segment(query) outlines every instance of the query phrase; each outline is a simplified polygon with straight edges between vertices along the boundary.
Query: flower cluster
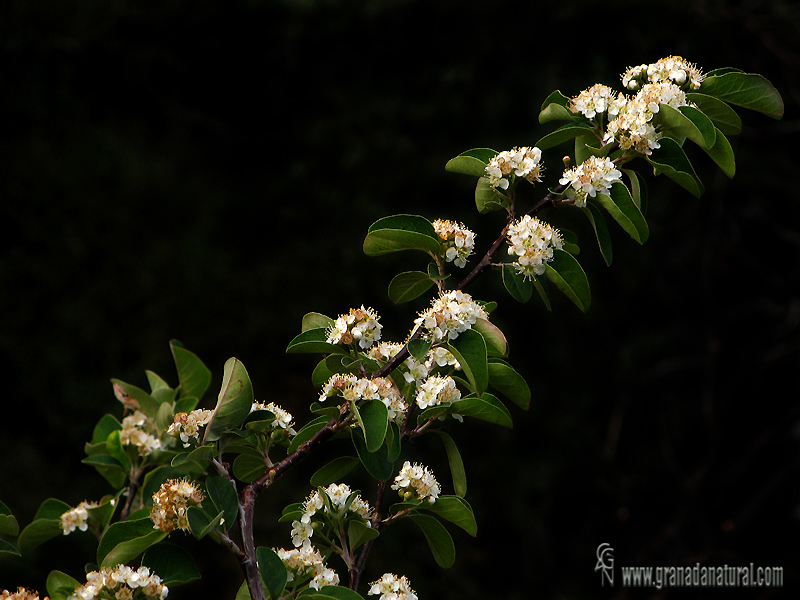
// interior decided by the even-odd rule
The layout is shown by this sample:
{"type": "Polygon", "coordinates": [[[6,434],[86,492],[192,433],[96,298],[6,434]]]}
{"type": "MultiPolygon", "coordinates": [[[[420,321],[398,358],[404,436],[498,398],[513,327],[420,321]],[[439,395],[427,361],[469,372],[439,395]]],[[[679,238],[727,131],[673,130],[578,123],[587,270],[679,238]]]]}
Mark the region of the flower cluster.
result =
{"type": "Polygon", "coordinates": [[[433,474],[427,467],[417,464],[412,465],[409,461],[406,461],[395,479],[391,489],[397,490],[400,496],[406,500],[414,498],[425,500],[431,504],[435,503],[440,493],[440,486],[433,474]]]}
{"type": "Polygon", "coordinates": [[[189,530],[188,509],[192,506],[198,505],[203,501],[204,497],[200,489],[190,482],[184,479],[169,479],[162,484],[158,491],[153,494],[153,505],[151,510],[150,517],[154,524],[154,528],[166,533],[170,533],[176,529],[189,530]]]}
{"type": "Polygon", "coordinates": [[[163,600],[167,597],[169,589],[162,583],[161,578],[144,566],[137,569],[124,565],[119,565],[113,568],[105,567],[100,570],[87,573],[86,577],[87,583],[78,588],[67,600],[92,600],[96,598],[108,598],[112,597],[118,600],[130,600],[136,596],[138,591],[142,592],[145,597],[163,600]]]}
{"type": "Polygon", "coordinates": [[[563,241],[558,230],[546,223],[530,215],[526,215],[510,225],[507,234],[509,246],[508,253],[516,258],[514,265],[518,272],[528,278],[545,273],[545,263],[552,261],[554,257],[554,249],[563,249],[563,241]]]}
{"type": "Polygon", "coordinates": [[[487,319],[488,315],[484,309],[472,299],[470,295],[459,290],[452,290],[442,294],[432,302],[432,306],[421,313],[416,320],[412,335],[421,327],[425,330],[423,337],[427,340],[434,342],[454,339],[461,333],[469,329],[480,319],[487,319]]]}
{"type": "MultiPolygon", "coordinates": [[[[5,590],[0,591],[0,600],[39,600],[38,592],[28,590],[22,587],[19,587],[16,592],[12,592],[5,590]]],[[[49,600],[46,597],[45,600],[49,600]]]]}
{"type": "Polygon", "coordinates": [[[434,375],[426,379],[418,386],[416,394],[416,404],[422,409],[437,405],[450,403],[461,399],[461,394],[456,385],[454,379],[448,376],[442,376],[434,375]]]}
{"type": "Polygon", "coordinates": [[[378,399],[382,401],[387,408],[391,420],[400,423],[404,418],[407,406],[402,396],[390,379],[380,377],[370,378],[360,378],[352,374],[333,374],[323,387],[319,399],[320,403],[330,396],[340,396],[351,402],[356,402],[360,400],[371,400],[378,399]]]}
{"type": "Polygon", "coordinates": [[[76,507],[67,511],[61,515],[60,523],[64,536],[78,529],[85,532],[88,528],[88,518],[89,516],[88,509],[95,508],[98,504],[83,501],[76,507]]]}
{"type": "Polygon", "coordinates": [[[268,411],[274,414],[275,418],[272,423],[272,427],[276,430],[280,429],[286,431],[289,435],[293,436],[297,433],[293,428],[293,416],[287,411],[273,402],[267,404],[256,402],[254,402],[251,407],[251,413],[258,410],[263,410],[268,411]]]}
{"type": "Polygon", "coordinates": [[[339,578],[335,571],[327,567],[321,554],[310,545],[304,545],[300,547],[288,550],[280,548],[275,549],[276,554],[283,562],[287,569],[287,582],[304,579],[309,576],[313,575],[313,579],[308,586],[318,590],[322,587],[329,585],[338,585],[339,578]]]}
{"type": "Polygon", "coordinates": [[[209,423],[213,415],[213,411],[208,409],[195,409],[189,413],[181,412],[174,415],[173,422],[167,430],[168,435],[181,438],[184,447],[188,447],[192,438],[196,443],[199,438],[200,429],[209,423]]]}
{"type": "Polygon", "coordinates": [[[599,113],[604,113],[613,102],[615,95],[611,88],[599,83],[583,91],[577,96],[571,99],[569,106],[571,112],[576,113],[580,112],[586,117],[590,119],[595,117],[599,113]]]}
{"type": "Polygon", "coordinates": [[[564,172],[560,183],[568,186],[566,193],[567,197],[573,200],[576,206],[581,207],[586,205],[587,195],[594,198],[597,193],[607,193],[613,183],[621,178],[621,173],[610,159],[595,156],[591,156],[579,165],[564,172]]]}
{"type": "Polygon", "coordinates": [[[410,583],[405,576],[399,577],[391,573],[385,573],[380,579],[370,584],[370,589],[367,595],[374,595],[381,594],[379,600],[419,600],[415,592],[410,586],[410,583]]]}
{"type": "Polygon", "coordinates": [[[638,90],[644,83],[669,82],[688,89],[695,91],[700,89],[704,76],[698,67],[679,56],[670,56],[660,59],[655,63],[638,65],[634,67],[629,67],[622,76],[622,83],[625,88],[634,91],[638,90]]]}
{"type": "Polygon", "coordinates": [[[160,440],[150,432],[157,432],[154,421],[137,409],[133,414],[129,415],[123,419],[120,434],[120,441],[122,445],[132,445],[136,447],[140,456],[146,456],[150,454],[154,451],[162,448],[160,440]]]}
{"type": "Polygon", "coordinates": [[[442,245],[443,255],[448,262],[453,262],[457,267],[461,268],[465,267],[467,258],[472,254],[474,246],[474,233],[463,225],[449,220],[438,219],[433,222],[433,226],[436,232],[443,241],[442,245]]]}
{"type": "Polygon", "coordinates": [[[367,348],[374,342],[378,341],[381,337],[380,332],[382,327],[378,322],[379,316],[372,308],[366,308],[362,305],[359,309],[350,309],[349,313],[340,315],[328,331],[327,342],[331,344],[353,344],[356,340],[361,348],[367,348]]]}
{"type": "MultiPolygon", "coordinates": [[[[365,520],[366,524],[371,526],[369,519],[372,510],[368,503],[362,499],[360,495],[356,495],[352,498],[353,493],[347,484],[334,484],[322,489],[330,502],[330,508],[341,516],[346,512],[352,512],[365,520]]],[[[303,504],[303,513],[300,520],[292,521],[292,542],[295,547],[310,546],[310,540],[314,531],[311,519],[321,510],[325,513],[330,513],[329,509],[320,490],[316,490],[307,497],[303,504]]]]}
{"type": "MultiPolygon", "coordinates": [[[[403,363],[404,368],[403,375],[408,383],[416,382],[418,384],[429,376],[430,371],[436,367],[452,366],[457,370],[461,370],[461,365],[452,353],[446,347],[434,347],[429,350],[423,362],[410,355],[403,363]]],[[[382,342],[370,349],[370,357],[383,362],[392,358],[404,345],[391,342],[382,342]]]]}
{"type": "Polygon", "coordinates": [[[537,147],[514,147],[511,151],[502,151],[490,160],[485,169],[490,186],[494,188],[509,189],[509,177],[512,173],[517,177],[521,177],[532,183],[540,181],[544,168],[541,162],[541,150],[537,147]]]}

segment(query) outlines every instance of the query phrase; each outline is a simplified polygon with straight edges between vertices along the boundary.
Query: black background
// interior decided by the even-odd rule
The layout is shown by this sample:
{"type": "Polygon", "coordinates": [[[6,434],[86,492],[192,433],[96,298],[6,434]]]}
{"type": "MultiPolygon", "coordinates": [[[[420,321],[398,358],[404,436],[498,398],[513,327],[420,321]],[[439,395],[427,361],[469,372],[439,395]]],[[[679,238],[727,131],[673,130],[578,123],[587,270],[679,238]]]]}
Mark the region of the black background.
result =
{"type": "MultiPolygon", "coordinates": [[[[386,339],[402,339],[422,301],[394,307],[384,292],[393,274],[425,263],[411,254],[368,259],[359,249],[368,225],[384,215],[403,212],[460,220],[475,231],[482,252],[503,224],[501,214],[477,215],[472,199],[473,179],[444,172],[445,161],[468,148],[531,145],[547,131],[536,122],[541,101],[556,88],[570,96],[598,81],[619,88],[618,76],[627,66],[679,53],[707,70],[728,65],[764,75],[783,93],[787,113],[781,122],[745,110],[743,134],[733,139],[738,171],[730,181],[701,154],[692,154],[707,192],[698,200],[667,179],[648,176],[650,240],[641,248],[614,225],[614,263],[605,268],[585,222],[567,210],[543,217],[578,232],[594,303],[585,315],[556,293],[551,314],[536,299],[519,306],[490,279],[468,290],[480,299],[501,301],[493,318],[509,337],[512,363],[527,377],[534,394],[529,412],[513,409],[513,432],[475,421],[454,429],[466,460],[470,500],[480,524],[477,539],[454,529],[459,558],[450,571],[437,568],[422,538],[411,527],[382,535],[365,577],[370,582],[386,570],[406,574],[421,598],[635,597],[634,590],[601,588],[594,554],[601,541],[614,546],[617,565],[747,565],[784,567],[785,594],[798,586],[798,434],[800,212],[796,187],[800,10],[797,3],[736,1],[564,3],[388,0],[356,1],[9,1],[1,7],[0,106],[0,224],[0,349],[4,371],[0,497],[25,525],[48,496],[73,504],[110,492],[103,478],[79,462],[95,422],[105,413],[122,414],[108,381],[112,376],[145,387],[144,368],[176,383],[167,342],[177,337],[212,369],[215,380],[203,404],[213,406],[225,359],[234,355],[246,364],[260,400],[279,402],[303,423],[316,393],[308,378],[315,358],[283,354],[307,311],[336,315],[363,303],[379,310],[386,339]]],[[[26,560],[0,559],[0,587],[28,586],[42,590],[49,569],[62,569],[78,579],[95,551],[89,535],[55,539],[26,560]]],[[[170,593],[170,598],[232,597],[241,580],[235,561],[220,548],[172,535],[196,554],[205,578],[170,593]]],[[[282,506],[308,494],[307,476],[328,457],[312,458],[259,503],[259,544],[288,546],[289,526],[273,524],[282,506]]],[[[423,440],[408,449],[408,457],[431,464],[450,493],[441,447],[423,440]]],[[[547,186],[558,178],[561,148],[545,152],[547,186]]],[[[768,589],[724,593],[725,597],[775,597],[768,589]]],[[[674,590],[657,597],[689,597],[688,590],[674,590]]]]}

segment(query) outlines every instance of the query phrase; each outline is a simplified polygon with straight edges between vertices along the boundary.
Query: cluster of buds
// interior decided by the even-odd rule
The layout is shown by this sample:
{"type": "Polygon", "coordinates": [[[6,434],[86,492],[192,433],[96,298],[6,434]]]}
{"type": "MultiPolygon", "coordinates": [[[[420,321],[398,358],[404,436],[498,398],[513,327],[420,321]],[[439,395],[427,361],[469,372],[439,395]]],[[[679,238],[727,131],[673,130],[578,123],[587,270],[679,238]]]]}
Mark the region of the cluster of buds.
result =
{"type": "Polygon", "coordinates": [[[199,488],[192,483],[184,479],[169,479],[162,484],[158,491],[153,494],[153,504],[150,516],[154,524],[154,528],[166,533],[170,533],[176,529],[189,530],[188,509],[192,506],[197,506],[205,499],[199,488]]]}
{"type": "Polygon", "coordinates": [[[411,587],[408,579],[404,576],[399,577],[391,573],[385,573],[380,579],[371,583],[368,595],[375,595],[380,594],[379,600],[419,600],[415,592],[411,587]]]}
{"type": "Polygon", "coordinates": [[[141,567],[137,569],[124,565],[119,565],[113,568],[105,567],[100,570],[87,573],[86,577],[87,583],[76,589],[67,600],[92,600],[96,598],[115,598],[119,600],[130,600],[143,597],[163,600],[167,597],[169,589],[162,583],[161,578],[146,567],[141,567]]]}
{"type": "Polygon", "coordinates": [[[173,423],[169,427],[167,431],[168,435],[181,439],[184,447],[190,446],[190,440],[198,441],[199,437],[200,429],[209,423],[213,415],[213,411],[206,409],[195,409],[189,413],[181,412],[174,415],[173,423]]]}
{"type": "Polygon", "coordinates": [[[278,405],[272,402],[266,404],[257,402],[253,402],[250,413],[260,410],[268,411],[274,414],[275,418],[272,422],[272,426],[274,430],[280,430],[285,431],[288,435],[293,436],[297,433],[293,427],[293,415],[278,405]]]}
{"type": "Polygon", "coordinates": [[[492,188],[508,189],[511,175],[523,178],[532,183],[540,181],[544,170],[541,160],[541,150],[537,147],[516,147],[511,150],[500,152],[492,158],[485,168],[489,184],[492,188]]]}
{"type": "Polygon", "coordinates": [[[581,207],[586,205],[587,196],[594,198],[597,193],[607,193],[613,184],[620,179],[622,174],[616,167],[612,161],[603,157],[591,156],[579,165],[564,172],[560,184],[568,186],[565,192],[567,197],[574,201],[576,206],[581,207]]]}
{"type": "Polygon", "coordinates": [[[622,76],[622,83],[625,88],[632,91],[638,90],[646,83],[668,82],[689,90],[695,91],[700,89],[704,76],[698,67],[679,56],[671,56],[661,59],[654,63],[629,67],[622,76]]]}
{"type": "Polygon", "coordinates": [[[431,504],[435,503],[440,493],[440,487],[438,482],[433,474],[427,467],[417,464],[412,465],[409,461],[406,461],[395,479],[391,489],[396,490],[404,500],[415,499],[425,500],[431,504]]]}
{"type": "Polygon", "coordinates": [[[411,333],[412,335],[420,328],[424,329],[423,338],[432,342],[455,339],[461,333],[469,329],[480,319],[487,319],[488,315],[485,310],[466,293],[459,290],[452,290],[442,294],[432,302],[432,306],[421,313],[415,321],[415,326],[411,333]]]}
{"type": "Polygon", "coordinates": [[[288,550],[280,548],[274,550],[287,568],[287,582],[300,581],[312,576],[309,587],[318,590],[322,587],[330,585],[334,586],[339,584],[339,578],[335,571],[326,566],[322,555],[310,545],[303,545],[298,548],[288,550]]]}
{"type": "Polygon", "coordinates": [[[60,522],[64,535],[67,535],[76,530],[85,531],[88,529],[88,518],[89,516],[88,509],[97,507],[97,503],[90,503],[83,500],[78,506],[67,511],[61,515],[60,522]]]}
{"type": "Polygon", "coordinates": [[[463,225],[449,220],[436,219],[432,224],[436,232],[442,240],[442,254],[448,262],[453,262],[457,267],[461,268],[465,267],[467,258],[473,253],[475,234],[463,225]]]}
{"type": "Polygon", "coordinates": [[[563,241],[558,230],[546,223],[530,215],[526,215],[510,225],[507,234],[509,246],[508,253],[516,258],[514,265],[518,272],[522,274],[527,278],[531,278],[535,275],[542,275],[545,271],[545,264],[553,260],[554,256],[554,249],[563,249],[563,241]]]}
{"type": "Polygon", "coordinates": [[[355,342],[362,348],[367,348],[374,342],[380,340],[382,326],[378,323],[379,315],[372,308],[366,308],[362,305],[359,309],[352,308],[349,312],[338,317],[328,331],[327,342],[331,344],[344,344],[349,345],[355,342]]]}
{"type": "Polygon", "coordinates": [[[161,441],[152,433],[157,433],[157,429],[153,420],[137,409],[134,413],[125,417],[122,422],[122,428],[120,431],[120,441],[122,445],[131,445],[136,447],[140,456],[147,456],[153,452],[162,448],[161,441]]]}
{"type": "Polygon", "coordinates": [[[320,490],[316,490],[307,497],[303,504],[303,514],[300,520],[292,521],[292,542],[295,547],[311,546],[310,540],[314,531],[312,520],[319,511],[328,514],[332,511],[343,517],[345,513],[354,513],[363,519],[367,525],[371,526],[369,519],[372,511],[368,503],[362,499],[360,495],[356,494],[345,484],[334,484],[320,490]],[[330,502],[329,506],[323,498],[323,492],[330,502]]]}

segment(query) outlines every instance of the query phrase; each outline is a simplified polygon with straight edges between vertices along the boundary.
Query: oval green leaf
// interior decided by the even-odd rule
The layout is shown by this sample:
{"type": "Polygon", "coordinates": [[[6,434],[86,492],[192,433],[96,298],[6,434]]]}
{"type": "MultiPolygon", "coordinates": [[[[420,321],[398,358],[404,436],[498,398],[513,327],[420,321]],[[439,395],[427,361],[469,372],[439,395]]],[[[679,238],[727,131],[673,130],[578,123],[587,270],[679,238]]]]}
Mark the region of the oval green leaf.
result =
{"type": "Polygon", "coordinates": [[[388,295],[391,301],[397,304],[407,302],[416,298],[423,294],[435,284],[426,272],[414,271],[408,271],[396,275],[391,281],[388,288],[388,295]]]}
{"type": "Polygon", "coordinates": [[[591,300],[589,285],[585,273],[576,259],[566,251],[555,249],[554,254],[554,259],[546,265],[545,275],[584,313],[588,308],[591,300]]]}
{"type": "Polygon", "coordinates": [[[212,376],[211,372],[195,354],[187,350],[176,340],[171,340],[170,346],[178,375],[180,387],[180,398],[191,397],[200,399],[211,384],[212,376]]]}
{"type": "Polygon", "coordinates": [[[610,266],[613,258],[613,253],[610,235],[603,214],[593,202],[588,202],[581,210],[590,222],[593,228],[601,254],[607,266],[610,266]]]}
{"type": "Polygon", "coordinates": [[[487,354],[487,348],[482,335],[476,331],[469,329],[461,333],[457,338],[448,343],[448,347],[460,364],[464,373],[475,391],[479,393],[485,390],[488,385],[487,354]]]}
{"type": "Polygon", "coordinates": [[[141,560],[141,564],[147,567],[161,578],[164,585],[171,586],[181,585],[199,579],[201,575],[191,554],[182,547],[162,541],[152,546],[145,551],[141,560]]]}
{"type": "Polygon", "coordinates": [[[642,244],[649,238],[649,228],[639,208],[634,202],[628,189],[623,183],[617,182],[612,185],[609,195],[598,193],[595,198],[596,202],[602,206],[633,239],[642,244]]]}
{"type": "Polygon", "coordinates": [[[531,397],[531,391],[525,379],[515,370],[511,366],[504,362],[493,362],[488,363],[489,385],[505,396],[515,404],[524,410],[528,410],[531,397]]]}
{"type": "Polygon", "coordinates": [[[283,562],[271,548],[265,547],[258,547],[256,550],[256,555],[258,567],[267,597],[273,600],[278,600],[286,585],[288,577],[288,572],[283,562]]]}
{"type": "Polygon", "coordinates": [[[654,149],[651,155],[645,157],[648,162],[659,172],[663,173],[695,196],[700,197],[704,191],[704,187],[687,156],[679,144],[671,138],[664,137],[659,140],[660,148],[654,149]]]}
{"type": "Polygon", "coordinates": [[[435,518],[431,516],[420,514],[412,514],[409,517],[420,529],[425,537],[435,560],[440,567],[445,568],[451,567],[455,561],[455,545],[449,533],[441,523],[435,518]]]}
{"type": "Polygon", "coordinates": [[[378,220],[369,229],[363,244],[363,249],[366,255],[374,256],[404,250],[421,250],[434,256],[438,255],[441,245],[441,241],[430,222],[423,217],[414,215],[395,215],[378,220]]]}
{"type": "Polygon", "coordinates": [[[450,495],[445,495],[437,498],[436,502],[432,504],[424,503],[420,507],[436,514],[442,518],[453,523],[474,537],[477,533],[477,523],[472,509],[468,502],[462,497],[450,495]]]}
{"type": "Polygon", "coordinates": [[[254,398],[252,385],[248,374],[243,364],[237,358],[231,358],[224,364],[223,381],[216,407],[210,421],[206,427],[203,444],[217,440],[224,431],[238,428],[250,412],[254,398]]]}
{"type": "Polygon", "coordinates": [[[519,302],[524,303],[530,300],[533,292],[532,284],[525,276],[518,272],[514,266],[510,264],[504,264],[502,268],[502,280],[505,288],[513,298],[519,302]]]}
{"type": "Polygon", "coordinates": [[[774,119],[780,119],[784,112],[784,104],[780,94],[768,80],[760,75],[733,71],[718,75],[706,76],[701,85],[700,92],[712,96],[729,103],[760,112],[774,119]]]}
{"type": "Polygon", "coordinates": [[[726,135],[737,135],[741,132],[742,124],[741,119],[734,109],[724,102],[712,96],[704,94],[692,92],[686,94],[687,101],[695,104],[712,122],[716,127],[726,135]]]}
{"type": "Polygon", "coordinates": [[[437,428],[434,432],[439,436],[443,443],[445,448],[451,473],[454,490],[457,496],[464,497],[467,492],[467,483],[466,474],[462,458],[459,450],[453,438],[447,433],[437,428]]]}
{"type": "Polygon", "coordinates": [[[508,428],[513,428],[513,422],[509,411],[496,397],[488,393],[484,393],[479,396],[472,394],[450,404],[451,413],[459,414],[496,424],[508,428]]]}
{"type": "Polygon", "coordinates": [[[481,177],[485,173],[485,167],[498,152],[488,148],[476,148],[464,152],[447,162],[445,166],[446,171],[481,177]]]}
{"type": "Polygon", "coordinates": [[[559,145],[580,136],[584,136],[591,133],[593,130],[589,125],[578,123],[568,123],[547,134],[538,140],[535,145],[543,150],[559,145]]]}

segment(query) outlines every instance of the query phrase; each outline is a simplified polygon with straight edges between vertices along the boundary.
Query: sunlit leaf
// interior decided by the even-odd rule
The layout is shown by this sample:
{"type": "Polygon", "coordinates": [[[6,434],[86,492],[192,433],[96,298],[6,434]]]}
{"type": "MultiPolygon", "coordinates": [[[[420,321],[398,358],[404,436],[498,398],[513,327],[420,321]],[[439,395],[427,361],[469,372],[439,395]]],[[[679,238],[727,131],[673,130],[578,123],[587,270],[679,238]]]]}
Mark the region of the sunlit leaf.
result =
{"type": "Polygon", "coordinates": [[[153,528],[153,521],[149,517],[140,519],[124,521],[112,524],[105,532],[99,544],[97,552],[97,564],[101,566],[113,566],[130,561],[138,556],[148,548],[164,538],[167,534],[153,528]]]}
{"type": "Polygon", "coordinates": [[[201,398],[210,385],[212,377],[211,372],[195,354],[183,348],[181,344],[176,340],[170,341],[170,347],[177,370],[180,384],[180,398],[187,397],[201,398]]]}
{"type": "Polygon", "coordinates": [[[329,329],[334,323],[334,319],[320,313],[310,312],[303,316],[301,324],[301,333],[313,329],[329,329]]]}
{"type": "Polygon", "coordinates": [[[543,150],[559,145],[580,136],[587,135],[593,131],[589,125],[580,123],[567,123],[550,133],[545,135],[537,141],[535,145],[543,150]]]}
{"type": "Polygon", "coordinates": [[[206,427],[203,444],[218,439],[225,430],[238,428],[250,412],[254,398],[252,385],[248,374],[243,364],[237,358],[231,358],[224,364],[223,381],[216,406],[210,421],[206,427]]]}
{"type": "Polygon", "coordinates": [[[642,244],[649,238],[649,228],[639,208],[633,201],[630,192],[622,182],[617,182],[612,185],[609,195],[598,193],[593,201],[601,205],[633,239],[642,244]]]}
{"type": "Polygon", "coordinates": [[[492,423],[508,428],[513,428],[513,423],[509,411],[496,397],[488,393],[484,393],[479,396],[473,394],[463,397],[459,400],[450,404],[450,412],[474,418],[492,423]]]}
{"type": "Polygon", "coordinates": [[[474,195],[476,207],[479,212],[483,214],[498,210],[505,209],[509,203],[507,199],[498,193],[496,189],[490,185],[488,178],[484,177],[480,177],[477,181],[474,195]]]}
{"type": "Polygon", "coordinates": [[[672,130],[691,140],[702,148],[712,147],[715,139],[715,127],[709,118],[696,108],[684,106],[677,109],[665,104],[659,107],[659,112],[653,117],[653,125],[657,126],[663,131],[672,130]]]}
{"type": "Polygon", "coordinates": [[[528,410],[531,397],[531,391],[525,379],[515,370],[509,365],[502,361],[491,360],[488,364],[489,385],[496,390],[501,393],[518,406],[524,410],[528,410]]]}
{"type": "Polygon", "coordinates": [[[712,96],[705,94],[692,92],[686,94],[687,101],[696,104],[699,109],[709,118],[716,127],[726,135],[736,135],[741,132],[742,124],[741,119],[734,109],[730,107],[727,103],[712,96]]]}
{"type": "Polygon", "coordinates": [[[448,342],[448,347],[460,364],[464,373],[477,393],[485,390],[488,384],[487,357],[486,345],[482,336],[476,331],[469,329],[461,333],[457,338],[448,342]]]}
{"type": "Polygon", "coordinates": [[[441,247],[441,241],[432,224],[424,217],[413,215],[396,215],[383,218],[374,223],[369,229],[363,244],[363,249],[366,255],[374,256],[404,250],[420,250],[428,253],[433,256],[438,255],[441,247]]]}
{"type": "Polygon", "coordinates": [[[65,600],[74,595],[75,590],[83,583],[60,571],[54,570],[49,573],[46,582],[46,587],[50,600],[65,600]]]}
{"type": "Polygon", "coordinates": [[[540,124],[557,120],[572,120],[575,116],[569,109],[569,98],[563,95],[560,91],[556,90],[545,99],[542,105],[538,119],[540,124]]]}
{"type": "Polygon", "coordinates": [[[485,167],[498,152],[494,150],[486,148],[477,148],[463,152],[456,157],[449,160],[445,166],[445,170],[452,172],[475,176],[479,177],[485,174],[485,167]]]}
{"type": "Polygon", "coordinates": [[[554,253],[554,259],[545,265],[546,269],[545,273],[548,279],[554,283],[583,313],[588,309],[591,298],[589,286],[585,273],[575,258],[565,251],[556,249],[554,253]]]}
{"type": "Polygon", "coordinates": [[[784,112],[784,104],[780,94],[768,80],[761,75],[733,71],[716,75],[706,76],[701,85],[700,92],[712,96],[729,103],[760,112],[774,119],[780,119],[784,112]]]}
{"type": "Polygon", "coordinates": [[[508,352],[508,344],[505,336],[501,330],[495,325],[486,319],[478,319],[472,328],[483,336],[487,349],[488,356],[507,356],[508,352]]]}
{"type": "Polygon", "coordinates": [[[286,353],[302,353],[349,354],[343,345],[331,344],[327,342],[328,332],[328,328],[317,328],[304,331],[291,340],[286,349],[286,353]]]}

